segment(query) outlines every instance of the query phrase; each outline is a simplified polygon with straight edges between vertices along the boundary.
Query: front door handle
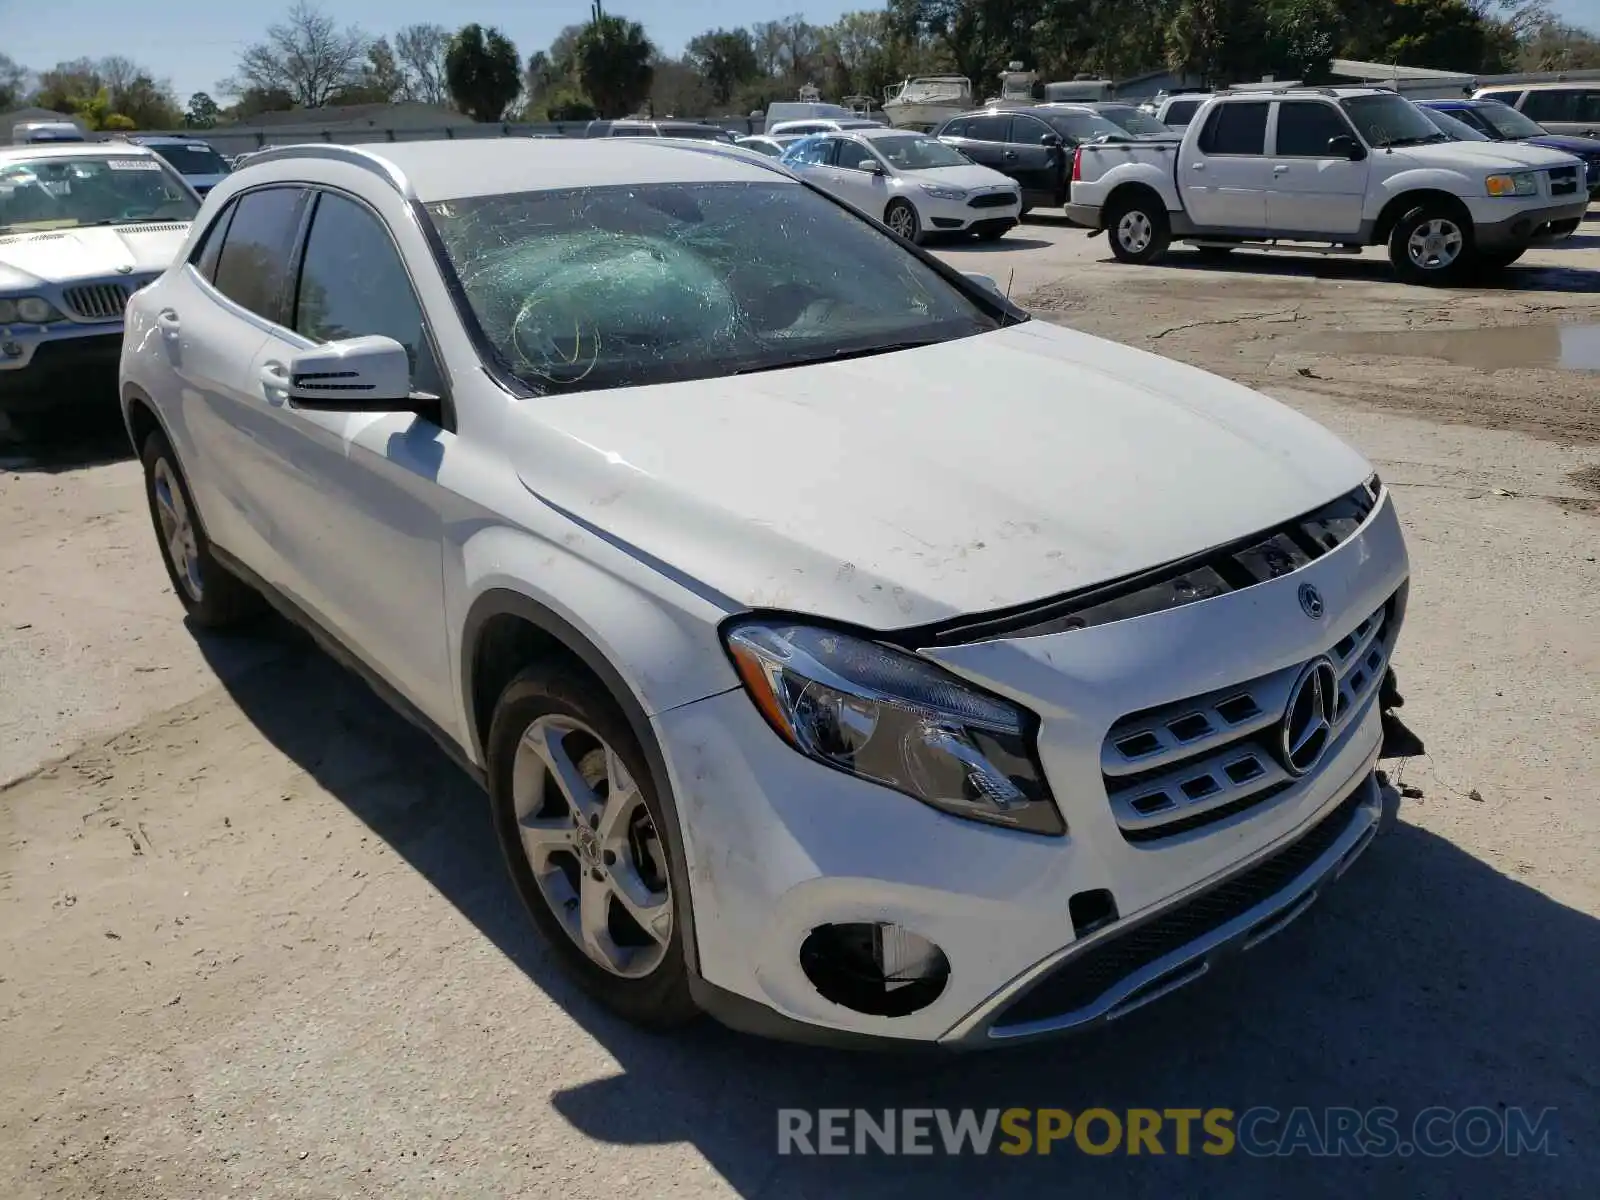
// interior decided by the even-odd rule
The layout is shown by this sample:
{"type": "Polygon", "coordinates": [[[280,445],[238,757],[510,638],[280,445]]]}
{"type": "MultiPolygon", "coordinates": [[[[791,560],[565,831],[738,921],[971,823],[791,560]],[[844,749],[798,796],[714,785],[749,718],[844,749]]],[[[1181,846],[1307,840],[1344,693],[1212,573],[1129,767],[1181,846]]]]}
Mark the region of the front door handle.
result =
{"type": "Polygon", "coordinates": [[[1289,169],[1288,165],[1282,164],[1276,164],[1273,168],[1273,174],[1281,174],[1286,173],[1289,169]]]}
{"type": "Polygon", "coordinates": [[[260,381],[267,400],[273,404],[281,404],[286,400],[289,383],[289,375],[286,367],[281,362],[269,361],[260,370],[260,381]]]}
{"type": "Polygon", "coordinates": [[[1205,162],[1196,162],[1192,164],[1192,169],[1196,171],[1203,171],[1205,168],[1205,162]]]}
{"type": "Polygon", "coordinates": [[[1011,151],[1005,151],[1002,157],[1007,160],[1014,160],[1018,157],[1016,153],[1011,151]]]}
{"type": "Polygon", "coordinates": [[[177,336],[181,330],[181,322],[176,312],[170,308],[161,310],[157,315],[155,320],[158,329],[164,336],[177,336]]]}

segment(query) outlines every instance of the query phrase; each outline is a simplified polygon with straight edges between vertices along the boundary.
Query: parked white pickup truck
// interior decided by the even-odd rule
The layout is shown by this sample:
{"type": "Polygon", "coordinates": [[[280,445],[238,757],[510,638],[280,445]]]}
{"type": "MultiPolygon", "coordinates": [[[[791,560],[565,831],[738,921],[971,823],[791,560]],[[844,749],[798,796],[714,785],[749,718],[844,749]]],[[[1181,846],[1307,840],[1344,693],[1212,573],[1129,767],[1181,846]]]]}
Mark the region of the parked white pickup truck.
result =
{"type": "Polygon", "coordinates": [[[1580,161],[1560,152],[1519,143],[1450,141],[1414,105],[1392,92],[1369,88],[1325,88],[1215,96],[1194,116],[1181,143],[1133,142],[1083,144],[1074,158],[1068,216],[1093,231],[1109,230],[1112,253],[1124,262],[1149,263],[1160,257],[1175,236],[1217,256],[1241,247],[1357,254],[1364,245],[1386,245],[1397,275],[1412,283],[1446,283],[1475,268],[1501,268],[1516,260],[1553,222],[1580,219],[1589,205],[1580,161]]]}

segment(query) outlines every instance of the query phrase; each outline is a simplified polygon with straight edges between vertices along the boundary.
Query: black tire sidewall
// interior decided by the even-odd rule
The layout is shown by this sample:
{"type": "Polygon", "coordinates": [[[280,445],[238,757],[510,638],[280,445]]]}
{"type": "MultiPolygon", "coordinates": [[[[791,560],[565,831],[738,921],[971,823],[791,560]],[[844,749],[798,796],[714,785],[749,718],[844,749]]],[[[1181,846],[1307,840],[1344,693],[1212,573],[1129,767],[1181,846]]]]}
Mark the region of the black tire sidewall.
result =
{"type": "Polygon", "coordinates": [[[1471,217],[1434,202],[1411,210],[1397,221],[1390,234],[1388,250],[1391,263],[1396,275],[1404,282],[1424,286],[1446,286],[1458,281],[1475,267],[1477,256],[1471,217]],[[1434,219],[1450,219],[1463,233],[1463,246],[1456,259],[1447,267],[1428,269],[1417,267],[1411,260],[1406,246],[1411,235],[1418,226],[1434,219]]]}
{"type": "Polygon", "coordinates": [[[495,708],[485,752],[493,825],[514,887],[527,912],[565,970],[585,992],[622,1017],[642,1026],[665,1029],[683,1024],[698,1013],[690,994],[684,946],[689,899],[681,882],[687,878],[681,862],[669,862],[674,908],[673,935],[662,963],[649,975],[635,979],[616,975],[595,964],[572,939],[539,888],[520,841],[511,783],[517,746],[529,726],[540,716],[558,714],[580,719],[619,754],[640,789],[666,855],[673,856],[678,839],[668,835],[667,818],[645,756],[623,712],[603,688],[571,673],[536,667],[523,671],[507,686],[495,708]]]}

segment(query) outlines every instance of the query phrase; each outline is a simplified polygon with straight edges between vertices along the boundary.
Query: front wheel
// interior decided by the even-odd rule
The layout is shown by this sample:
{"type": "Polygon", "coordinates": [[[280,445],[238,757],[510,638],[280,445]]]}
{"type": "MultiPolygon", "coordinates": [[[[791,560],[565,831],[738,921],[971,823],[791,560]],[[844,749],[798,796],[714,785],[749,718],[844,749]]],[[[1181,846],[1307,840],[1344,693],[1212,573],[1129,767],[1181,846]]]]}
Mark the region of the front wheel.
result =
{"type": "Polygon", "coordinates": [[[598,1001],[637,1025],[664,1030],[684,1023],[698,1014],[689,990],[683,914],[689,901],[672,882],[682,878],[645,756],[625,716],[606,691],[590,679],[547,667],[530,667],[509,683],[495,707],[488,742],[487,765],[495,828],[515,886],[527,910],[570,975],[598,1001]]]}
{"type": "Polygon", "coordinates": [[[919,241],[921,232],[919,218],[915,209],[907,200],[895,199],[885,209],[884,222],[890,230],[908,241],[915,242],[919,241]]]}
{"type": "Polygon", "coordinates": [[[1443,204],[1425,204],[1405,214],[1394,226],[1389,239],[1389,257],[1397,276],[1404,282],[1434,286],[1447,285],[1460,279],[1476,258],[1470,218],[1443,204]]]}
{"type": "Polygon", "coordinates": [[[1170,222],[1165,209],[1156,198],[1147,196],[1120,203],[1111,214],[1107,224],[1112,252],[1119,261],[1135,264],[1153,263],[1164,254],[1170,242],[1170,222]]]}

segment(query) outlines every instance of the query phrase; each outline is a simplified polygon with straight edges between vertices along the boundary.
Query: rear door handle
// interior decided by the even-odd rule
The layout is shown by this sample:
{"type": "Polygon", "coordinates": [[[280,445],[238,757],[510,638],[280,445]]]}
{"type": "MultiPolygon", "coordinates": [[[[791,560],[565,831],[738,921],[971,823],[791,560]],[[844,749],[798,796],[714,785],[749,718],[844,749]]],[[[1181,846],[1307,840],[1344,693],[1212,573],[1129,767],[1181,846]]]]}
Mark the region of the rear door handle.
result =
{"type": "Polygon", "coordinates": [[[1018,157],[1015,152],[1005,151],[1002,157],[1008,160],[1013,160],[1018,157]]]}
{"type": "Polygon", "coordinates": [[[1192,169],[1196,171],[1203,171],[1206,165],[1202,162],[1196,162],[1192,164],[1192,169]]]}

